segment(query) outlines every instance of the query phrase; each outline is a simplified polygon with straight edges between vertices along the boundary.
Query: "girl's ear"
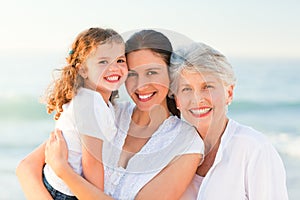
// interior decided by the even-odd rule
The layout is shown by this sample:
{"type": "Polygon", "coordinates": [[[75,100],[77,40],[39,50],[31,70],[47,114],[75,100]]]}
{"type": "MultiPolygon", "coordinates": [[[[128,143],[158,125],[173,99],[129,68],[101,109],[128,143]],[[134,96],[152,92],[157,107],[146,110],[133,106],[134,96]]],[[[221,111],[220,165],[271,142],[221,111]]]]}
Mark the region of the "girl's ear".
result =
{"type": "Polygon", "coordinates": [[[234,85],[229,85],[229,87],[228,85],[226,89],[227,95],[226,105],[230,105],[233,99],[233,95],[234,85]]]}
{"type": "Polygon", "coordinates": [[[87,71],[83,65],[78,63],[77,65],[76,63],[76,67],[78,70],[78,74],[84,78],[85,79],[86,79],[88,75],[87,72],[87,71]]]}

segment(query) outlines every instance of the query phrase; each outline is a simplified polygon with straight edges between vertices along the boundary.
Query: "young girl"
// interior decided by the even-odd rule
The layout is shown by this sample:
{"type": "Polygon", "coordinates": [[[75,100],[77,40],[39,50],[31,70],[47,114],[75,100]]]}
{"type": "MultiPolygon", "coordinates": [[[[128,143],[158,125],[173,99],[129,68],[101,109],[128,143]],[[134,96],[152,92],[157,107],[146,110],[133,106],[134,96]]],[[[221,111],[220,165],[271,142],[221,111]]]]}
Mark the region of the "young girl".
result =
{"type": "MultiPolygon", "coordinates": [[[[114,123],[114,111],[110,100],[113,91],[117,90],[124,81],[127,74],[127,68],[125,54],[125,46],[122,37],[112,29],[91,28],[80,33],[74,42],[71,50],[67,59],[68,64],[63,68],[60,77],[54,81],[48,92],[47,99],[47,107],[49,113],[56,111],[55,118],[57,120],[56,127],[62,131],[68,146],[68,161],[72,168],[77,174],[81,175],[91,183],[103,191],[103,180],[104,180],[102,160],[102,143],[111,140],[117,130],[114,123]]],[[[77,199],[65,183],[58,177],[50,166],[46,164],[43,170],[43,181],[51,196],[55,199],[77,199]]]]}

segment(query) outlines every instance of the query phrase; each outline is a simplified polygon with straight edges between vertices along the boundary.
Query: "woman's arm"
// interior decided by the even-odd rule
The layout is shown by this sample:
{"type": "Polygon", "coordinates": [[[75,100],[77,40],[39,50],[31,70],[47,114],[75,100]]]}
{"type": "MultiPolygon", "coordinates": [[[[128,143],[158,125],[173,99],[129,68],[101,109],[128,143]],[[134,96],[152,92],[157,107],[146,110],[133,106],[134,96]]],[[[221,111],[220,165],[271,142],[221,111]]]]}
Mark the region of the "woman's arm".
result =
{"type": "Polygon", "coordinates": [[[23,191],[27,199],[46,199],[48,200],[53,198],[51,196],[45,187],[43,183],[42,177],[42,173],[43,167],[45,163],[45,144],[47,143],[43,143],[21,161],[18,165],[16,169],[16,174],[18,178],[21,185],[23,191]]]}
{"type": "Polygon", "coordinates": [[[55,133],[52,133],[46,145],[45,156],[46,154],[46,163],[49,164],[54,171],[68,186],[78,199],[83,199],[87,200],[89,199],[93,200],[97,199],[101,200],[112,199],[112,198],[106,195],[98,188],[79,175],[72,169],[68,163],[67,158],[67,146],[61,132],[57,130],[55,133]]]}
{"type": "MultiPolygon", "coordinates": [[[[188,155],[183,155],[173,161],[153,179],[141,189],[136,198],[139,199],[179,199],[190,183],[195,173],[201,158],[200,154],[186,154],[188,155]]],[[[56,173],[69,187],[76,196],[80,199],[112,199],[99,189],[72,170],[67,161],[67,147],[63,137],[60,131],[56,131],[50,138],[46,146],[46,161],[56,173]]]]}
{"type": "Polygon", "coordinates": [[[286,174],[284,166],[282,161],[279,155],[273,146],[268,142],[259,146],[255,147],[248,162],[249,163],[245,171],[247,196],[254,200],[262,199],[267,200],[288,200],[288,196],[286,184],[286,174]]]}
{"type": "Polygon", "coordinates": [[[157,199],[164,200],[171,199],[169,200],[179,199],[182,195],[190,183],[196,172],[196,170],[200,162],[201,158],[200,154],[187,154],[181,156],[177,158],[164,169],[156,176],[141,189],[135,199],[141,199],[146,200],[157,199]]]}
{"type": "Polygon", "coordinates": [[[97,187],[103,191],[104,189],[104,170],[102,162],[102,140],[92,137],[86,135],[82,135],[81,139],[82,143],[82,162],[83,174],[84,178],[97,187]]]}

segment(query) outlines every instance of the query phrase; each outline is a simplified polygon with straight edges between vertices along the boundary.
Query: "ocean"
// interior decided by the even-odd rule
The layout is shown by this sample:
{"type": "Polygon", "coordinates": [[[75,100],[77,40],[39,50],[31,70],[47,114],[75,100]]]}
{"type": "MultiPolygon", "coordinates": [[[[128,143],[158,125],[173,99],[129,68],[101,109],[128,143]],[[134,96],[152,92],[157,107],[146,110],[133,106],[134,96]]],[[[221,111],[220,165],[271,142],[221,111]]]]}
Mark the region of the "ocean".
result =
{"type": "MultiPolygon", "coordinates": [[[[280,154],[284,163],[287,174],[287,184],[290,200],[296,200],[300,199],[300,107],[300,60],[276,59],[243,59],[229,58],[237,76],[237,85],[235,91],[233,103],[229,106],[229,116],[239,122],[251,126],[265,134],[272,142],[280,154]]],[[[0,158],[1,162],[0,169],[0,199],[25,199],[15,175],[15,169],[19,161],[47,138],[54,125],[52,118],[53,116],[46,113],[45,106],[40,103],[39,99],[51,79],[52,69],[61,67],[64,62],[63,54],[44,53],[36,54],[32,54],[28,51],[21,54],[6,54],[1,57],[0,92],[0,158]]]]}

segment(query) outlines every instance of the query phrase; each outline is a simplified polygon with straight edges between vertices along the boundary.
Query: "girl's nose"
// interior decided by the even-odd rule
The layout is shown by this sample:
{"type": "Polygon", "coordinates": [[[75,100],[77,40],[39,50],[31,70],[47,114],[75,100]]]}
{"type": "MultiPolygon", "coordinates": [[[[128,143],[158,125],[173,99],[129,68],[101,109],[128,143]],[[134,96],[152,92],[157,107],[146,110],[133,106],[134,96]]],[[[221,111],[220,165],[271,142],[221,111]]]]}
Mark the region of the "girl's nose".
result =
{"type": "Polygon", "coordinates": [[[118,63],[112,63],[108,66],[108,70],[111,72],[114,71],[117,71],[119,68],[117,64],[118,63]]]}

